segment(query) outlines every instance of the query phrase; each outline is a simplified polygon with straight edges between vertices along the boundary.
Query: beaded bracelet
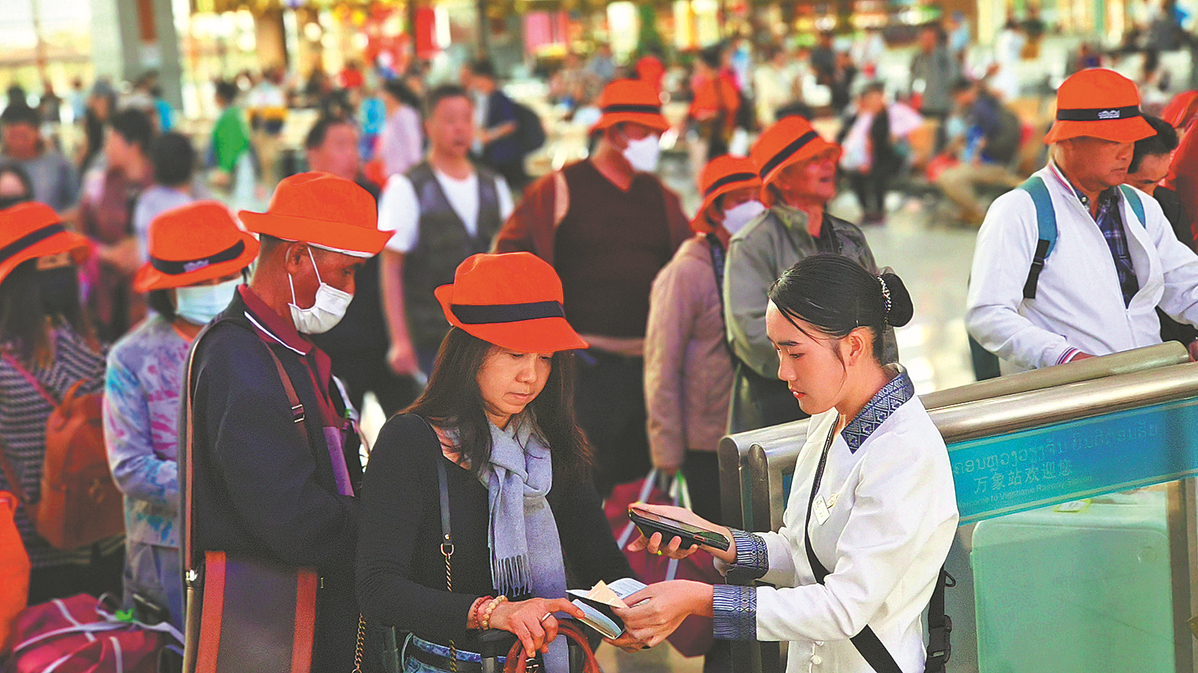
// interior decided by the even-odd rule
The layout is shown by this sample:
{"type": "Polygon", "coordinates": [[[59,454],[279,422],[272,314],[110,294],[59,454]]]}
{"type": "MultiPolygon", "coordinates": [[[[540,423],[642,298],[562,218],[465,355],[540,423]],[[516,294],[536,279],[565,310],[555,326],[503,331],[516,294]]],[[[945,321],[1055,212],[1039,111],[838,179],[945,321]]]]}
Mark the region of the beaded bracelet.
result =
{"type": "Polygon", "coordinates": [[[467,629],[479,629],[481,624],[482,612],[484,608],[493,597],[489,596],[478,597],[472,604],[469,611],[467,629]]]}
{"type": "Polygon", "coordinates": [[[490,629],[490,621],[496,608],[503,603],[508,601],[508,597],[501,595],[496,598],[492,599],[485,610],[481,623],[482,630],[486,630],[490,629]]]}

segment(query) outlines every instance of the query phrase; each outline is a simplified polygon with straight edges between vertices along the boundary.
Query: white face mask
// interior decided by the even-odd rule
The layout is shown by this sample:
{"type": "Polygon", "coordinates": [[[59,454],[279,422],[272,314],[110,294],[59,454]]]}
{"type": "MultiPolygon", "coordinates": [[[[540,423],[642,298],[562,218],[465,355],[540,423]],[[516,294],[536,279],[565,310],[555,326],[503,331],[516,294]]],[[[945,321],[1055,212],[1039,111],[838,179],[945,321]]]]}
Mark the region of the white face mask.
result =
{"type": "Polygon", "coordinates": [[[752,200],[747,201],[725,211],[723,226],[730,234],[735,234],[747,224],[766,210],[765,206],[759,201],[752,200]]]}
{"type": "Polygon", "coordinates": [[[307,334],[321,334],[327,332],[339,323],[344,316],[348,306],[353,299],[353,295],[328,285],[321,280],[314,258],[309,247],[309,256],[320,284],[316,293],[314,305],[308,308],[301,308],[296,303],[293,280],[288,273],[292,296],[292,301],[289,305],[294,324],[299,332],[307,334]]]}
{"type": "Polygon", "coordinates": [[[205,325],[210,322],[229,305],[238,287],[242,282],[241,278],[238,278],[214,285],[182,287],[176,288],[175,292],[176,314],[191,323],[198,325],[205,325]]]}
{"type": "Polygon", "coordinates": [[[660,154],[660,140],[658,136],[652,134],[638,140],[629,139],[628,146],[621,152],[635,171],[651,173],[656,171],[660,154]]]}

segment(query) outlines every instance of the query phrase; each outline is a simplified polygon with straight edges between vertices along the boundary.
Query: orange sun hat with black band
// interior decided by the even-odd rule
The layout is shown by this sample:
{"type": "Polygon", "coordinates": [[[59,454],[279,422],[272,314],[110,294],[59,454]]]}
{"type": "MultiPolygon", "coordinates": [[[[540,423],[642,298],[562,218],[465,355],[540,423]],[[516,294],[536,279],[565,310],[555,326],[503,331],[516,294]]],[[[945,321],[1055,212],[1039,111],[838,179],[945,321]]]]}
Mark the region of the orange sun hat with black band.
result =
{"type": "Polygon", "coordinates": [[[793,164],[828,153],[835,153],[835,159],[839,158],[841,149],[839,145],[825,140],[811,125],[807,120],[797,116],[783,118],[765,130],[751,147],[750,156],[758,168],[758,174],[764,186],[771,184],[783,169],[793,164]]]}
{"type": "Polygon", "coordinates": [[[0,283],[22,262],[47,256],[70,253],[76,266],[80,265],[90,257],[93,245],[87,238],[67,229],[58,214],[47,205],[34,202],[25,202],[0,211],[0,283]]]}
{"type": "Polygon", "coordinates": [[[758,173],[757,164],[750,158],[725,155],[714,159],[705,166],[700,176],[699,186],[703,196],[703,202],[696,216],[691,223],[691,229],[698,233],[712,233],[714,229],[711,222],[707,219],[707,210],[713,206],[720,197],[737,190],[745,188],[761,189],[762,181],[758,173]]]}
{"type": "Polygon", "coordinates": [[[591,129],[591,133],[602,130],[621,123],[637,123],[661,132],[669,129],[669,123],[662,114],[662,108],[659,94],[650,84],[637,80],[617,80],[607,85],[600,97],[599,104],[602,115],[600,119],[591,129]]]}
{"type": "Polygon", "coordinates": [[[266,214],[241,210],[238,216],[250,232],[267,235],[286,241],[302,241],[315,247],[360,258],[372,257],[380,252],[394,232],[377,229],[377,205],[370,193],[352,181],[323,172],[307,172],[286,177],[277,185],[266,214]]]}
{"type": "Polygon", "coordinates": [[[476,254],[466,259],[457,267],[453,284],[438,287],[434,292],[449,323],[478,338],[500,347],[523,353],[546,353],[587,348],[588,344],[573,329],[566,320],[562,304],[564,297],[561,281],[552,266],[527,251],[495,254],[476,254]]]}
{"type": "Polygon", "coordinates": [[[184,287],[229,276],[247,267],[259,253],[259,243],[253,236],[239,229],[233,215],[223,204],[213,201],[199,201],[166,211],[154,218],[149,227],[149,260],[134,276],[134,288],[140,292],[162,289],[184,287]]]}
{"type": "Polygon", "coordinates": [[[1044,139],[1046,145],[1077,137],[1092,137],[1115,142],[1132,142],[1155,135],[1155,131],[1142,116],[1138,89],[1133,81],[1113,70],[1095,68],[1080,71],[1066,79],[1057,90],[1057,110],[1054,124],[1044,139]]]}

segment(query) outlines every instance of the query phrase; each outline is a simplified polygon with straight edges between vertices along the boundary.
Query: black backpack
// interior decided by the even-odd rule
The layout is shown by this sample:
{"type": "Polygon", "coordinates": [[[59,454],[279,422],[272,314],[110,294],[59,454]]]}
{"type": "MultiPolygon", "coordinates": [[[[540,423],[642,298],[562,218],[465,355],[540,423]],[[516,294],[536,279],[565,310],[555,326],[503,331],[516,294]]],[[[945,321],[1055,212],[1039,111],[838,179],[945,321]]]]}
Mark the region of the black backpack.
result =
{"type": "Polygon", "coordinates": [[[525,154],[530,154],[543,146],[547,139],[546,133],[542,122],[538,115],[528,107],[518,102],[513,101],[515,112],[515,119],[517,126],[516,134],[521,150],[525,154]]]}

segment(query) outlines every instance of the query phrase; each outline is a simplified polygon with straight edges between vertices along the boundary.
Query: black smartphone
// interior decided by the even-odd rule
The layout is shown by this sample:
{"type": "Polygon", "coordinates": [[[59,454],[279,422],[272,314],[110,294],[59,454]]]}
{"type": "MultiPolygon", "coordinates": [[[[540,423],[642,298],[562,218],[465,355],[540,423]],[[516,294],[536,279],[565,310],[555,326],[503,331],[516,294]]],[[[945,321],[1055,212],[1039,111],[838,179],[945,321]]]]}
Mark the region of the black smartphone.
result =
{"type": "Polygon", "coordinates": [[[730,549],[731,543],[723,534],[711,530],[705,529],[630,506],[628,511],[631,520],[646,537],[651,537],[653,533],[658,532],[662,533],[662,545],[669,544],[674,537],[681,537],[680,549],[688,549],[696,544],[701,544],[724,551],[730,549]]]}

